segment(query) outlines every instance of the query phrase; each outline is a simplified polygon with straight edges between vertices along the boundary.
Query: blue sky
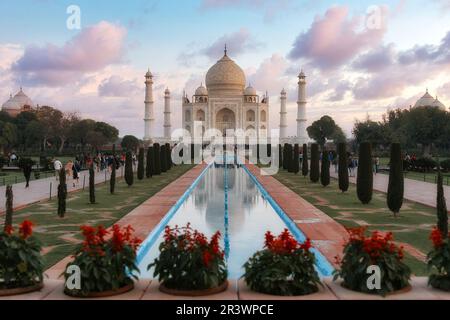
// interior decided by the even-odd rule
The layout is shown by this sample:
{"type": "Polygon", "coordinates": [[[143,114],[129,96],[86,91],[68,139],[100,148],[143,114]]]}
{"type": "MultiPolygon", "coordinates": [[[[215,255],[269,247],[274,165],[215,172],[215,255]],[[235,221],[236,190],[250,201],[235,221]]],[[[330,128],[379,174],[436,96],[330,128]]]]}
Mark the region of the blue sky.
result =
{"type": "MultiPolygon", "coordinates": [[[[122,134],[142,135],[143,97],[143,76],[148,66],[156,76],[156,110],[158,124],[162,119],[162,91],[167,85],[173,93],[173,109],[179,108],[180,94],[185,87],[190,94],[199,85],[208,69],[220,56],[224,42],[228,42],[230,56],[242,67],[259,92],[267,90],[273,96],[270,115],[272,128],[277,127],[279,107],[278,94],[284,86],[289,92],[289,112],[295,113],[295,75],[301,67],[305,68],[310,80],[308,115],[311,121],[325,114],[332,115],[348,134],[355,119],[369,115],[377,120],[388,107],[400,106],[405,107],[423,94],[426,86],[446,104],[450,105],[450,80],[445,71],[450,70],[450,61],[446,55],[450,50],[443,41],[450,29],[450,6],[448,0],[394,0],[377,3],[370,1],[231,0],[107,1],[18,0],[0,2],[0,12],[4,12],[0,25],[0,95],[4,100],[21,85],[34,101],[41,104],[50,104],[67,111],[75,110],[84,115],[111,122],[118,126],[122,134]],[[66,8],[73,3],[81,8],[81,30],[67,30],[66,25],[66,8]],[[376,5],[382,15],[382,25],[378,31],[364,30],[368,7],[376,5]],[[103,36],[109,43],[96,46],[95,41],[103,36]],[[408,72],[419,72],[420,76],[407,77],[408,72]]],[[[178,126],[180,118],[174,114],[174,124],[178,126]]],[[[295,133],[295,125],[292,121],[290,133],[295,133]]]]}

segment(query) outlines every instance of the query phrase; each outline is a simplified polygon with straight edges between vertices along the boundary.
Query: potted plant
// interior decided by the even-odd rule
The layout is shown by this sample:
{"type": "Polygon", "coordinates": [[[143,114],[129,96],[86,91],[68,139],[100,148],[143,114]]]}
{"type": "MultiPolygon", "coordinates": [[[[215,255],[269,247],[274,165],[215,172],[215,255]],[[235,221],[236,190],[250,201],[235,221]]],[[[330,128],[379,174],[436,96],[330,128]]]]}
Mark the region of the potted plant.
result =
{"type": "Polygon", "coordinates": [[[210,240],[203,234],[198,231],[191,228],[190,223],[185,227],[180,228],[177,226],[173,229],[168,226],[165,228],[164,240],[159,246],[160,254],[158,258],[148,266],[148,270],[154,267],[154,276],[158,278],[160,282],[160,291],[168,294],[180,296],[202,296],[219,293],[224,291],[228,288],[227,271],[224,256],[224,252],[220,247],[219,243],[221,235],[220,232],[215,233],[210,240]]]}
{"type": "Polygon", "coordinates": [[[349,229],[350,237],[344,249],[344,255],[342,261],[338,258],[336,263],[341,267],[334,272],[334,280],[336,281],[339,277],[343,279],[342,285],[344,288],[363,293],[385,295],[410,290],[409,282],[411,274],[411,270],[403,261],[404,256],[403,247],[398,247],[393,241],[393,234],[389,233],[383,234],[378,231],[372,232],[371,236],[366,236],[366,227],[349,229]],[[367,283],[369,278],[372,274],[368,272],[370,266],[377,266],[380,271],[380,289],[374,288],[369,288],[367,283]]]}
{"type": "Polygon", "coordinates": [[[118,225],[114,225],[109,232],[102,226],[95,227],[85,226],[81,227],[82,232],[84,239],[83,243],[77,248],[73,261],[67,265],[65,274],[66,284],[70,279],[71,273],[67,272],[67,268],[74,265],[80,269],[80,288],[70,289],[66,286],[64,293],[73,297],[86,297],[91,298],[112,296],[128,292],[134,288],[134,283],[133,279],[137,280],[135,273],[139,272],[136,263],[136,252],[141,240],[133,236],[134,231],[130,225],[121,229],[118,225]]]}
{"type": "Polygon", "coordinates": [[[450,245],[449,241],[450,233],[446,238],[442,233],[436,226],[432,232],[430,237],[433,243],[433,248],[429,254],[427,258],[428,262],[428,267],[435,272],[429,276],[429,283],[433,288],[445,291],[450,291],[450,245]]]}
{"type": "Polygon", "coordinates": [[[0,296],[4,296],[22,294],[40,290],[43,286],[43,269],[44,267],[41,254],[41,246],[38,240],[32,235],[33,231],[32,228],[33,224],[29,221],[25,220],[19,227],[17,235],[11,226],[7,225],[4,230],[0,233],[0,296]]]}
{"type": "Polygon", "coordinates": [[[244,265],[245,271],[244,277],[246,285],[252,290],[261,293],[282,296],[296,296],[313,294],[319,291],[319,288],[322,284],[315,268],[315,255],[310,251],[311,243],[309,239],[302,244],[297,242],[286,228],[279,236],[275,237],[268,231],[265,236],[265,244],[264,249],[255,253],[244,265]]]}

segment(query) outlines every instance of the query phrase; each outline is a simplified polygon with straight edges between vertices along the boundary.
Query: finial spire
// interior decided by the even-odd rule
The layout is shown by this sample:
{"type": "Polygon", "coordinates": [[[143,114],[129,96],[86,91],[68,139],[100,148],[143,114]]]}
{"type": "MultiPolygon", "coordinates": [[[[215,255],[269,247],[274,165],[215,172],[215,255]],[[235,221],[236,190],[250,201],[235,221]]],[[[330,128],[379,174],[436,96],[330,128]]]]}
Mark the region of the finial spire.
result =
{"type": "Polygon", "coordinates": [[[228,52],[227,48],[227,44],[225,43],[224,53],[226,57],[227,55],[227,50],[228,52]]]}

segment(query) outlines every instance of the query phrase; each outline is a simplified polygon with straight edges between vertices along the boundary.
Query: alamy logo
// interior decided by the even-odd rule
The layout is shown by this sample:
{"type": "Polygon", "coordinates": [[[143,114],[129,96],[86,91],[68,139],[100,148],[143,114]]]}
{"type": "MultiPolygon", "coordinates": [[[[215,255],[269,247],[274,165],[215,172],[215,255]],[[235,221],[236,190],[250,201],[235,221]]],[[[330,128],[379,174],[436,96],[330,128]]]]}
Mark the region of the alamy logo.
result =
{"type": "Polygon", "coordinates": [[[381,271],[379,266],[375,265],[372,265],[367,268],[367,274],[371,275],[367,278],[367,288],[370,290],[381,290],[381,271]]]}
{"type": "Polygon", "coordinates": [[[66,281],[65,285],[68,290],[81,290],[81,271],[79,267],[79,266],[74,265],[70,265],[66,270],[66,274],[70,274],[66,281]]]}
{"type": "Polygon", "coordinates": [[[69,16],[66,21],[66,25],[68,30],[77,30],[81,29],[81,10],[79,6],[75,5],[71,5],[67,8],[66,12],[69,16]]]}

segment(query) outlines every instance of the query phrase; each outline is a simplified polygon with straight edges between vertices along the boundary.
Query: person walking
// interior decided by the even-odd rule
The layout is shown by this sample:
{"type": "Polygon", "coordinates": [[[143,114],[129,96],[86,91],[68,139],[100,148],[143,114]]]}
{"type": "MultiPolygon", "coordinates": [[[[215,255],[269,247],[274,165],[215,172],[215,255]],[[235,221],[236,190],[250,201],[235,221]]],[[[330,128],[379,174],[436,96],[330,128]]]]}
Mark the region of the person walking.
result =
{"type": "Polygon", "coordinates": [[[53,164],[55,172],[56,179],[58,182],[59,178],[59,174],[60,170],[64,169],[63,168],[63,165],[61,161],[57,159],[53,159],[53,164]]]}
{"type": "Polygon", "coordinates": [[[75,161],[75,163],[73,163],[72,171],[73,177],[73,187],[76,187],[74,186],[79,185],[79,173],[81,169],[81,168],[78,161],[75,161]]]}

